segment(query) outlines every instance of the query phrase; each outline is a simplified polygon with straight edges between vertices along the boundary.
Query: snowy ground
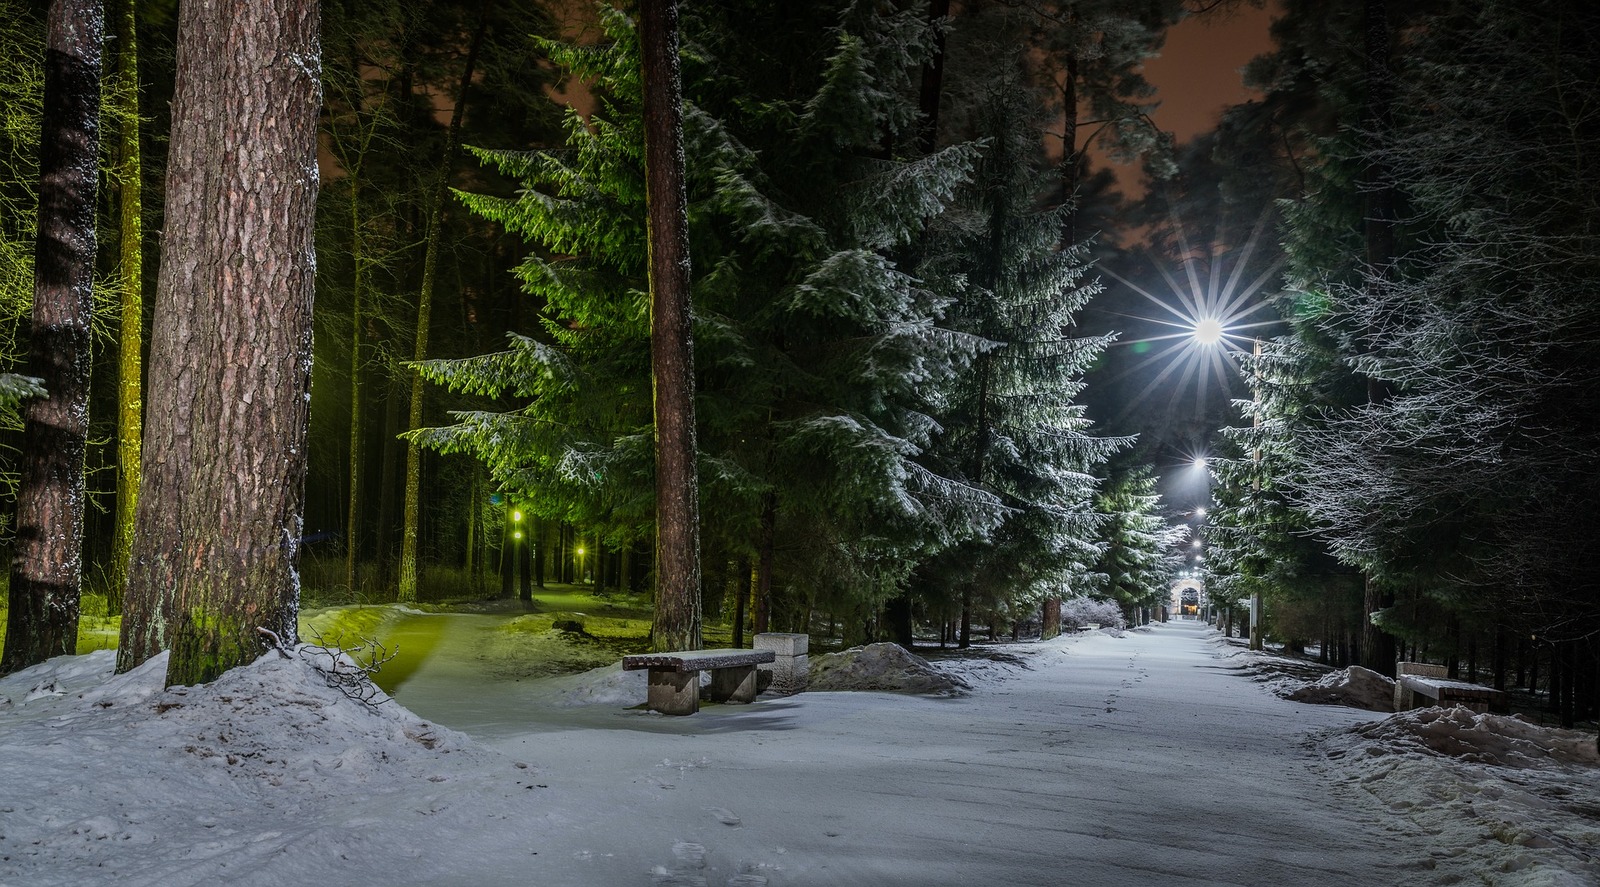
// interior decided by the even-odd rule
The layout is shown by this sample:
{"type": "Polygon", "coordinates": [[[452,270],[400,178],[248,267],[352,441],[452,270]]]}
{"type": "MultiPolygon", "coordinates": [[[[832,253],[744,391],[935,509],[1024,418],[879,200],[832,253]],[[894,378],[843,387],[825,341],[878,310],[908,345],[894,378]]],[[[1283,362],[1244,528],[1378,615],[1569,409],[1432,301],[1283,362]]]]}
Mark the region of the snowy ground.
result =
{"type": "Polygon", "coordinates": [[[0,681],[0,886],[324,883],[347,885],[574,885],[1109,885],[1572,885],[1600,883],[1600,774],[1593,738],[1455,711],[1394,715],[1285,701],[1250,679],[1204,625],[1174,623],[1117,637],[1098,632],[1007,648],[1011,656],[941,664],[972,686],[965,695],[936,697],[872,692],[813,692],[670,719],[627,707],[643,691],[616,671],[539,681],[482,676],[471,667],[476,650],[439,651],[374,711],[329,688],[306,662],[269,658],[202,688],[160,691],[160,665],[112,679],[108,653],[59,659],[0,681]]]}

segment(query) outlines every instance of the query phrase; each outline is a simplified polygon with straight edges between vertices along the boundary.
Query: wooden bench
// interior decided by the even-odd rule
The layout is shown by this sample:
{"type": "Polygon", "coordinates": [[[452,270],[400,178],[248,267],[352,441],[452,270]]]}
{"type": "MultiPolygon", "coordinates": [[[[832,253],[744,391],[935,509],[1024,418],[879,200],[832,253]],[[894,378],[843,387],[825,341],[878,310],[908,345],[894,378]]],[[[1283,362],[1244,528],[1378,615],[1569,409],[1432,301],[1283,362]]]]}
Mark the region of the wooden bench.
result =
{"type": "Polygon", "coordinates": [[[750,703],[756,698],[757,664],[774,662],[775,654],[772,650],[726,648],[706,650],[628,655],[622,659],[623,670],[648,669],[648,709],[664,714],[689,715],[698,711],[700,694],[699,671],[711,671],[711,681],[707,691],[708,698],[715,702],[750,703]]]}
{"type": "Polygon", "coordinates": [[[1403,711],[1428,705],[1454,706],[1459,704],[1479,713],[1508,711],[1508,698],[1506,693],[1478,684],[1449,679],[1447,667],[1420,663],[1398,662],[1395,689],[1395,711],[1403,711]]]}

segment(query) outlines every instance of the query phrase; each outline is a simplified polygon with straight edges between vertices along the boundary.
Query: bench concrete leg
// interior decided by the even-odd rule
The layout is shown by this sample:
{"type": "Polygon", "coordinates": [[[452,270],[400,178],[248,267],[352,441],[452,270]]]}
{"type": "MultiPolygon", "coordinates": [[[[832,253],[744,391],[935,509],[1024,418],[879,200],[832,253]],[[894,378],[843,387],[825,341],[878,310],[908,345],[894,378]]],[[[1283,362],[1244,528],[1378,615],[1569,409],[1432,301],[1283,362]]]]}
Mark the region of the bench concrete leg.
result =
{"type": "Polygon", "coordinates": [[[647,704],[650,710],[669,715],[690,715],[698,711],[699,687],[698,673],[651,669],[648,674],[647,693],[647,704]]]}
{"type": "Polygon", "coordinates": [[[712,672],[708,693],[711,700],[719,702],[742,703],[752,703],[756,697],[756,666],[751,665],[717,669],[712,672]]]}

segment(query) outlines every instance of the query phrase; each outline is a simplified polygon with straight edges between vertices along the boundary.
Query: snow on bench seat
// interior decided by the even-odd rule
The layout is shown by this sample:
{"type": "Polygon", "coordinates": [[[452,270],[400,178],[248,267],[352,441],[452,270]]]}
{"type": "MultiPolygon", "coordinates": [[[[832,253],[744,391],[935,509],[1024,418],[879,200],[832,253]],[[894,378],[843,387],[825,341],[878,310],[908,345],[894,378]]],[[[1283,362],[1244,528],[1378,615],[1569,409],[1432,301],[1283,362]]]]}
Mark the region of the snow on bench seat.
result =
{"type": "Polygon", "coordinates": [[[1486,686],[1448,678],[1446,667],[1419,663],[1399,662],[1397,666],[1397,677],[1395,687],[1395,710],[1403,711],[1429,704],[1446,706],[1461,705],[1479,713],[1507,710],[1508,701],[1504,692],[1486,686]]]}
{"type": "Polygon", "coordinates": [[[756,695],[756,665],[775,661],[775,653],[771,650],[721,648],[705,650],[626,655],[621,662],[624,670],[648,669],[647,705],[650,710],[665,714],[688,715],[698,711],[700,691],[698,671],[711,671],[711,681],[706,694],[714,702],[752,703],[756,695]]]}

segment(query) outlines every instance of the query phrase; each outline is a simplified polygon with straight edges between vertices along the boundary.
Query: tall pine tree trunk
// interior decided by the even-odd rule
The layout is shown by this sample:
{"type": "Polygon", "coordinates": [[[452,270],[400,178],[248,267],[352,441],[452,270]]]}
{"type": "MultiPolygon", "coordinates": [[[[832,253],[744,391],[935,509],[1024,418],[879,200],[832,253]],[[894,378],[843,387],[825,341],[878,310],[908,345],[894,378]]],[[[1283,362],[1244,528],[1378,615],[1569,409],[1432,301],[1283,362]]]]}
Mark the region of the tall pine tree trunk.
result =
{"type": "Polygon", "coordinates": [[[143,490],[117,666],[125,672],[170,645],[167,684],[199,684],[260,655],[267,647],[266,628],[286,643],[295,642],[298,593],[296,563],[302,527],[311,354],[319,83],[318,8],[316,0],[281,0],[271,4],[184,3],[179,8],[177,70],[161,261],[152,331],[143,490]]]}
{"type": "MultiPolygon", "coordinates": [[[[1059,200],[1062,206],[1076,202],[1083,160],[1077,137],[1080,117],[1078,83],[1081,61],[1074,55],[1069,55],[1064,62],[1063,103],[1063,149],[1060,181],[1061,181],[1059,200]]],[[[1074,246],[1077,240],[1076,221],[1077,211],[1073,210],[1064,216],[1061,244],[1064,248],[1074,246]]]]}
{"type": "Polygon", "coordinates": [[[657,582],[652,643],[656,651],[701,649],[701,627],[693,351],[690,297],[690,260],[687,225],[677,7],[675,0],[640,0],[639,37],[641,45],[651,307],[651,344],[656,442],[656,566],[657,582]]]}
{"type": "Polygon", "coordinates": [[[365,361],[364,308],[364,287],[365,255],[362,235],[361,194],[361,170],[359,166],[349,170],[351,211],[351,250],[353,262],[352,291],[352,320],[350,378],[350,409],[347,481],[347,516],[345,528],[345,567],[346,587],[355,593],[359,585],[358,571],[360,552],[360,516],[363,503],[362,469],[365,455],[363,437],[365,410],[361,381],[365,361]]]}
{"type": "MultiPolygon", "coordinates": [[[[442,219],[451,170],[459,143],[460,130],[476,62],[487,28],[488,4],[486,0],[480,6],[478,22],[469,46],[446,139],[444,152],[429,210],[423,274],[419,289],[413,360],[419,363],[427,358],[431,321],[432,301],[436,278],[442,219]]],[[[404,602],[417,600],[419,566],[418,561],[422,450],[416,443],[407,441],[402,543],[398,584],[398,599],[404,602]]],[[[410,373],[409,410],[407,428],[412,431],[423,426],[423,381],[420,374],[413,369],[410,373]]]]}
{"type": "Polygon", "coordinates": [[[119,0],[116,24],[117,54],[117,93],[122,104],[119,117],[119,269],[120,311],[118,385],[117,489],[113,552],[108,593],[108,609],[119,612],[134,536],[137,503],[139,494],[143,412],[142,389],[143,360],[142,165],[140,138],[136,0],[119,0]]]}
{"type": "Polygon", "coordinates": [[[31,374],[42,379],[47,395],[29,402],[23,410],[24,435],[16,509],[16,537],[10,575],[8,621],[0,673],[9,673],[54,656],[75,653],[82,568],[84,465],[88,428],[92,291],[96,244],[95,209],[97,190],[101,53],[103,17],[99,0],[54,0],[48,10],[43,100],[50,113],[44,116],[39,147],[39,200],[30,350],[31,374]]]}

